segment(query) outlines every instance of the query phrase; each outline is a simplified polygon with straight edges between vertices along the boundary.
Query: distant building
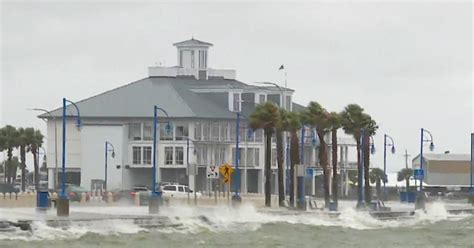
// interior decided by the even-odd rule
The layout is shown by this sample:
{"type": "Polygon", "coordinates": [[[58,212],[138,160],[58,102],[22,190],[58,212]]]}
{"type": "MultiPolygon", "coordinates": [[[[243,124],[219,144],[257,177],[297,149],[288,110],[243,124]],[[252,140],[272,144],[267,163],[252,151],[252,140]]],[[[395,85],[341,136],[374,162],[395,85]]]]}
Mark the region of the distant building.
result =
{"type": "MultiPolygon", "coordinates": [[[[449,153],[445,154],[423,154],[424,160],[423,168],[424,170],[424,183],[426,187],[452,187],[463,188],[470,187],[471,167],[471,158],[469,154],[452,154],[449,153]]],[[[412,169],[420,169],[420,157],[418,154],[412,161],[412,169]]]]}
{"type": "MultiPolygon", "coordinates": [[[[196,185],[196,190],[209,190],[211,185],[206,176],[206,166],[226,163],[235,164],[236,112],[242,112],[240,139],[240,157],[242,191],[255,192],[263,192],[263,181],[264,150],[262,129],[250,133],[246,123],[256,104],[271,101],[288,110],[304,108],[292,102],[293,89],[250,85],[236,80],[236,71],[209,68],[209,49],[212,44],[194,39],[184,41],[176,43],[178,65],[171,67],[154,66],[149,68],[148,77],[86,99],[77,102],[82,119],[82,127],[79,132],[75,126],[75,118],[69,117],[67,121],[67,149],[66,174],[67,182],[77,184],[90,189],[94,183],[104,179],[104,145],[106,141],[112,143],[115,149],[115,158],[108,156],[108,189],[130,188],[138,184],[151,186],[152,176],[152,134],[153,106],[156,105],[168,111],[169,119],[159,112],[158,146],[157,150],[158,182],[174,182],[193,185],[193,179],[186,176],[186,167],[188,156],[190,164],[197,164],[199,168],[196,185]],[[166,132],[164,123],[168,121],[172,124],[171,134],[166,132]],[[187,138],[191,139],[189,153],[187,153],[187,138]]],[[[45,114],[39,117],[47,120],[47,162],[50,188],[54,187],[54,169],[55,165],[54,152],[54,121],[57,122],[58,161],[61,161],[62,121],[62,107],[51,112],[53,118],[45,114]]],[[[274,171],[273,181],[276,182],[276,149],[274,144],[272,151],[272,167],[274,171]]],[[[70,116],[75,114],[74,108],[67,109],[70,116]]]]}

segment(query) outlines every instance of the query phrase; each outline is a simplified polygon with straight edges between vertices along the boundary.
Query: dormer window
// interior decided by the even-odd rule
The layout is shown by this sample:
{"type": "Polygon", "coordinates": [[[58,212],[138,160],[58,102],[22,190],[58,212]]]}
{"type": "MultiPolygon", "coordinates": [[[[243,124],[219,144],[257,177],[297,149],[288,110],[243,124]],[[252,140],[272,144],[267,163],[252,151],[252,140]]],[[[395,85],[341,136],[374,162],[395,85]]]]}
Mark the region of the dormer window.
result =
{"type": "Polygon", "coordinates": [[[183,67],[183,52],[181,49],[179,52],[179,66],[182,67],[183,67]]]}
{"type": "Polygon", "coordinates": [[[195,66],[195,54],[194,50],[191,50],[191,68],[194,68],[195,66]]]}

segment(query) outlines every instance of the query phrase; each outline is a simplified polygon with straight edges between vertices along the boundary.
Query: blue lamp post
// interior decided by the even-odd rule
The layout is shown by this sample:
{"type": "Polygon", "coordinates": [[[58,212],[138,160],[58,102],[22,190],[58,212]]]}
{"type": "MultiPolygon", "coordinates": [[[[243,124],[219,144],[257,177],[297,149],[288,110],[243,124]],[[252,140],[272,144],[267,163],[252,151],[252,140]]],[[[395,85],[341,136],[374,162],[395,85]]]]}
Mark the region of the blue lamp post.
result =
{"type": "MultiPolygon", "coordinates": [[[[424,144],[428,142],[430,143],[429,149],[432,151],[434,150],[434,146],[433,137],[431,133],[427,130],[423,128],[421,128],[420,135],[420,169],[422,173],[424,176],[423,169],[423,162],[424,164],[423,152],[424,144]],[[428,137],[426,140],[425,137],[425,133],[428,137]]],[[[418,196],[416,200],[416,206],[415,206],[417,209],[425,207],[424,202],[425,199],[423,191],[423,176],[420,179],[420,188],[418,196]]]]}
{"type": "Polygon", "coordinates": [[[298,174],[297,179],[297,183],[299,190],[297,190],[298,194],[297,208],[300,209],[305,209],[305,202],[304,181],[304,170],[304,145],[305,131],[305,127],[304,124],[301,128],[300,147],[300,169],[299,167],[300,172],[298,174]]]}
{"type": "MultiPolygon", "coordinates": [[[[107,180],[108,164],[107,166],[108,158],[108,152],[111,152],[111,157],[114,158],[115,156],[115,150],[113,144],[107,141],[105,141],[105,151],[104,149],[105,157],[105,168],[104,185],[104,190],[106,195],[107,193],[107,180]]],[[[107,199],[106,197],[105,199],[107,199]]],[[[107,198],[107,195],[106,196],[107,198]]]]}
{"type": "Polygon", "coordinates": [[[239,147],[240,139],[240,119],[241,113],[237,111],[236,126],[236,141],[235,162],[235,183],[234,181],[235,192],[234,196],[232,198],[232,202],[235,203],[239,203],[241,202],[241,198],[239,194],[240,184],[240,167],[239,169],[240,161],[240,151],[239,147]]]}
{"type": "Polygon", "coordinates": [[[473,185],[474,181],[474,133],[471,133],[471,169],[470,186],[471,202],[474,206],[474,189],[473,185]]]}
{"type": "MultiPolygon", "coordinates": [[[[167,112],[163,109],[155,105],[154,107],[153,130],[153,153],[152,157],[153,161],[152,174],[152,191],[151,196],[149,202],[149,213],[154,214],[154,213],[158,213],[160,201],[161,201],[161,192],[156,190],[157,186],[156,177],[156,161],[157,139],[157,130],[158,117],[157,112],[159,111],[163,112],[166,116],[168,118],[170,117],[169,116],[167,112]]],[[[171,129],[171,125],[168,121],[165,128],[167,133],[170,133],[171,129]]]]}
{"type": "Polygon", "coordinates": [[[386,164],[386,159],[387,153],[386,151],[388,146],[392,147],[391,148],[391,153],[393,154],[395,153],[395,149],[394,142],[393,138],[386,134],[384,134],[384,170],[383,189],[383,196],[385,201],[386,199],[386,190],[387,174],[386,169],[387,171],[386,164]],[[387,138],[392,142],[388,144],[387,141],[387,138]]]}
{"type": "Polygon", "coordinates": [[[65,184],[66,178],[65,163],[66,165],[66,117],[67,119],[66,111],[67,103],[73,105],[77,112],[76,125],[79,129],[81,125],[80,112],[78,106],[74,102],[70,101],[63,97],[62,121],[62,166],[61,185],[61,189],[60,194],[58,198],[57,205],[57,216],[69,216],[69,200],[66,194],[65,184]]]}

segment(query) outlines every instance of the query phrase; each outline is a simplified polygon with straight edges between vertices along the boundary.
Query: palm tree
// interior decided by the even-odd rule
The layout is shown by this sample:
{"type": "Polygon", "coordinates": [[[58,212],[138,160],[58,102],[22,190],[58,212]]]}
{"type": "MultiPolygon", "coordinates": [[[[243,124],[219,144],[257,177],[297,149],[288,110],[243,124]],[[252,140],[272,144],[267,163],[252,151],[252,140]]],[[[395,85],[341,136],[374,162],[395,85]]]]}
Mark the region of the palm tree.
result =
{"type": "Polygon", "coordinates": [[[339,114],[335,112],[331,112],[328,119],[329,125],[331,131],[332,147],[332,162],[333,172],[332,189],[333,201],[336,205],[337,207],[338,199],[338,189],[337,184],[338,180],[337,171],[337,160],[338,156],[337,145],[337,131],[341,126],[341,118],[339,114]]]}
{"type": "Polygon", "coordinates": [[[26,186],[26,176],[27,178],[26,171],[26,152],[31,143],[34,141],[34,136],[35,132],[33,128],[19,128],[18,131],[18,141],[20,153],[20,165],[22,182],[21,183],[21,190],[25,192],[26,186]]]}
{"type": "Polygon", "coordinates": [[[293,190],[296,183],[295,180],[295,165],[300,163],[298,134],[297,133],[299,128],[301,127],[300,114],[293,112],[286,112],[286,117],[282,118],[284,127],[286,131],[289,131],[290,135],[290,183],[289,187],[290,197],[290,204],[294,207],[295,197],[294,190],[293,190]]]}
{"type": "Polygon", "coordinates": [[[299,153],[299,145],[297,133],[298,130],[301,126],[300,117],[298,113],[292,112],[284,112],[285,114],[281,118],[281,123],[284,130],[290,132],[290,172],[288,176],[290,177],[290,182],[288,186],[287,186],[289,190],[290,194],[290,206],[294,206],[295,199],[294,190],[295,182],[294,178],[295,174],[295,165],[300,163],[299,158],[300,160],[299,153]]]}
{"type": "Polygon", "coordinates": [[[382,199],[381,187],[381,183],[384,179],[385,181],[385,175],[383,170],[379,168],[373,168],[370,172],[370,182],[376,184],[376,190],[378,199],[382,199]]]}
{"type": "Polygon", "coordinates": [[[280,109],[280,116],[279,121],[276,126],[276,147],[277,153],[278,175],[278,192],[279,196],[278,199],[279,205],[280,207],[284,207],[285,194],[284,189],[284,160],[283,137],[283,132],[285,131],[285,127],[287,115],[287,111],[283,109],[280,109]]]}
{"type": "Polygon", "coordinates": [[[372,197],[370,182],[370,156],[371,152],[370,137],[374,136],[378,127],[376,123],[371,117],[370,115],[366,114],[364,114],[365,118],[364,130],[366,131],[367,139],[365,139],[366,144],[364,144],[364,169],[365,191],[365,196],[366,196],[365,200],[368,205],[371,201],[371,195],[372,197]]]}
{"type": "Polygon", "coordinates": [[[13,163],[9,163],[12,159],[13,155],[13,151],[17,146],[18,148],[18,132],[15,127],[14,127],[10,125],[6,125],[5,127],[1,129],[0,136],[2,136],[2,146],[3,150],[7,150],[7,160],[8,162],[6,167],[5,165],[5,178],[7,183],[14,183],[14,181],[16,174],[16,168],[14,168],[13,163]]]}
{"type": "Polygon", "coordinates": [[[410,178],[413,174],[413,170],[409,168],[405,168],[403,169],[397,173],[397,181],[400,181],[405,180],[406,182],[406,192],[409,192],[410,190],[410,184],[409,182],[410,178]]]}
{"type": "Polygon", "coordinates": [[[44,137],[39,130],[34,130],[33,136],[32,137],[31,142],[28,148],[28,151],[32,153],[33,157],[34,165],[34,177],[35,189],[38,190],[39,182],[39,167],[37,155],[38,155],[38,151],[39,147],[41,147],[43,143],[43,137],[44,137]]]}
{"type": "Polygon", "coordinates": [[[265,204],[267,207],[271,207],[271,174],[272,176],[271,168],[271,143],[272,135],[277,124],[280,118],[279,108],[270,102],[266,102],[257,106],[254,112],[250,115],[250,119],[249,124],[252,129],[263,129],[265,137],[265,204]]]}
{"type": "Polygon", "coordinates": [[[315,128],[320,142],[319,149],[319,159],[323,172],[324,180],[323,184],[324,186],[324,190],[325,206],[329,207],[330,200],[329,191],[329,178],[328,163],[327,144],[324,138],[330,127],[329,120],[329,113],[319,103],[315,102],[310,102],[308,106],[307,111],[303,116],[303,122],[315,128]]]}
{"type": "MultiPolygon", "coordinates": [[[[358,175],[361,175],[364,168],[365,174],[365,181],[366,189],[365,187],[366,202],[370,202],[370,192],[369,169],[369,139],[366,139],[366,144],[364,144],[364,149],[366,155],[364,160],[365,162],[362,168],[360,165],[361,157],[360,151],[361,143],[360,141],[363,129],[366,129],[369,135],[374,135],[378,127],[374,121],[365,113],[363,108],[356,104],[348,104],[344,109],[341,114],[341,123],[345,133],[353,136],[356,142],[357,146],[357,153],[358,175]]],[[[362,184],[358,185],[359,189],[358,193],[362,187],[362,184]]]]}

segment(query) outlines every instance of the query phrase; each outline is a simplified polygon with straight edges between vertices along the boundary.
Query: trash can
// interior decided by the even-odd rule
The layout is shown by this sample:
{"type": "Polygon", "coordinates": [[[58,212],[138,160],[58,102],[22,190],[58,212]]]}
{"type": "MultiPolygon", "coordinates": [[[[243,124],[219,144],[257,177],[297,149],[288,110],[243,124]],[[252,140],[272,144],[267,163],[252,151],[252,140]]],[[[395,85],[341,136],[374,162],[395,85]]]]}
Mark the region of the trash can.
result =
{"type": "Polygon", "coordinates": [[[37,194],[37,209],[40,210],[47,210],[50,204],[49,203],[49,192],[47,191],[38,191],[37,194]]]}
{"type": "Polygon", "coordinates": [[[400,202],[407,202],[408,200],[408,196],[407,192],[403,191],[401,191],[400,194],[400,202]]]}
{"type": "Polygon", "coordinates": [[[416,193],[414,192],[408,192],[407,195],[407,201],[410,203],[412,203],[416,202],[416,193]]]}

